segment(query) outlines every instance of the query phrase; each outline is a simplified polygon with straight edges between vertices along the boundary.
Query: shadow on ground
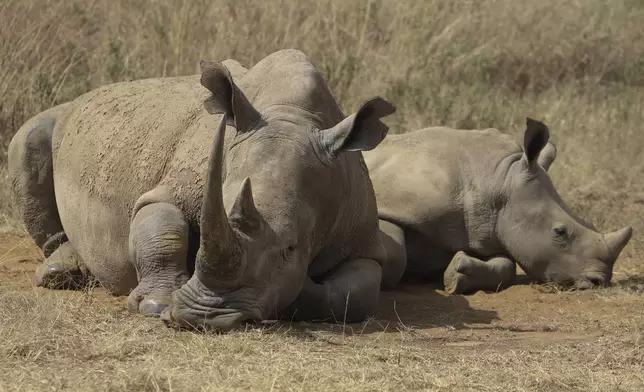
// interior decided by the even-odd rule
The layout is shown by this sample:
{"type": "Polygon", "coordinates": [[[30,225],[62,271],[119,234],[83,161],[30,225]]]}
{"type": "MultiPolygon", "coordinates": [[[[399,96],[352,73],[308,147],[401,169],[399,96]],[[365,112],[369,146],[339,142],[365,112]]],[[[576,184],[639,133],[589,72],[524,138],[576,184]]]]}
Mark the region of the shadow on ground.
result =
{"type": "Polygon", "coordinates": [[[401,330],[436,328],[462,329],[467,328],[472,324],[491,324],[494,320],[498,320],[497,312],[493,310],[479,309],[471,307],[468,296],[458,295],[448,295],[437,285],[427,285],[408,284],[400,286],[394,291],[381,291],[379,309],[374,318],[362,323],[344,324],[340,315],[337,323],[325,322],[296,322],[280,321],[268,329],[281,333],[287,328],[292,335],[307,339],[312,337],[311,332],[324,332],[337,333],[345,335],[360,335],[378,333],[397,333],[401,330]]]}
{"type": "Polygon", "coordinates": [[[449,327],[459,329],[468,324],[489,324],[494,320],[498,319],[497,312],[492,310],[477,309],[470,306],[469,296],[457,295],[448,295],[437,285],[403,285],[395,291],[382,291],[379,310],[375,318],[410,327],[430,328],[435,327],[449,327]]]}

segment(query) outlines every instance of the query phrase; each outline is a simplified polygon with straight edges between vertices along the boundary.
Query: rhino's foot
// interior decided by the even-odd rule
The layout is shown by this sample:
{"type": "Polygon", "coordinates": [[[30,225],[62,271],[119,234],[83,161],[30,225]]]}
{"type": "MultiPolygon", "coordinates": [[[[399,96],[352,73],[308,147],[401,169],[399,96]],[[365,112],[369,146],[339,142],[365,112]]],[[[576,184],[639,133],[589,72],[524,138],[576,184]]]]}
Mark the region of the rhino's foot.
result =
{"type": "Polygon", "coordinates": [[[140,284],[128,295],[128,310],[132,313],[139,313],[148,317],[159,317],[162,312],[171,304],[171,295],[172,289],[159,289],[161,290],[145,289],[140,284]]]}
{"type": "Polygon", "coordinates": [[[482,261],[459,251],[455,255],[444,273],[444,282],[445,290],[450,294],[469,294],[480,290],[497,291],[512,284],[516,273],[516,267],[514,263],[508,259],[500,257],[494,258],[488,261],[482,261]]]}
{"type": "Polygon", "coordinates": [[[46,259],[44,263],[37,268],[35,272],[35,280],[36,286],[52,289],[65,289],[76,290],[84,288],[90,280],[90,276],[84,265],[69,242],[64,242],[46,259]]]}
{"type": "Polygon", "coordinates": [[[447,268],[444,273],[444,281],[445,291],[451,294],[463,294],[472,290],[472,283],[467,273],[468,268],[471,264],[469,257],[462,252],[458,252],[454,257],[447,268]]]}

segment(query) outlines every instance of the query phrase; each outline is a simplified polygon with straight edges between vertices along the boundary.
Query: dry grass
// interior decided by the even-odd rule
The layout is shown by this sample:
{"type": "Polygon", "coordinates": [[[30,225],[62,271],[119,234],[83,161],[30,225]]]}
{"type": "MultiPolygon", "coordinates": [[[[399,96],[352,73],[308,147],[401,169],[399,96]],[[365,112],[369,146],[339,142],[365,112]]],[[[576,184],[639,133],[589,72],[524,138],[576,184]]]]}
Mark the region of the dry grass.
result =
{"type": "MultiPolygon", "coordinates": [[[[51,292],[32,289],[16,260],[34,257],[15,248],[0,258],[0,334],[0,390],[89,389],[120,390],[254,389],[341,390],[423,389],[428,390],[643,390],[644,366],[642,347],[643,304],[636,285],[644,277],[644,110],[644,3],[640,0],[484,0],[480,1],[276,0],[2,0],[0,8],[0,140],[4,147],[25,119],[43,109],[71,99],[96,86],[122,80],[197,73],[198,60],[234,58],[249,66],[273,50],[290,47],[306,51],[323,71],[336,97],[348,112],[369,96],[380,94],[395,102],[399,110],[388,122],[395,132],[436,124],[494,127],[519,136],[525,116],[542,119],[549,124],[560,154],[551,171],[556,185],[573,208],[605,230],[631,224],[636,234],[617,265],[616,279],[623,282],[622,288],[583,294],[542,293],[522,287],[494,296],[455,297],[449,300],[435,293],[412,306],[414,316],[399,314],[402,323],[416,322],[413,328],[404,327],[395,315],[382,316],[381,323],[391,322],[387,332],[372,322],[360,337],[332,327],[287,326],[220,337],[168,331],[156,322],[124,314],[122,302],[94,293],[51,292]],[[484,312],[495,313],[499,320],[490,320],[484,312]]],[[[5,176],[6,149],[0,147],[0,227],[4,232],[22,230],[10,201],[5,176]]],[[[392,301],[384,300],[383,309],[390,311],[392,301]]]]}
{"type": "Polygon", "coordinates": [[[375,318],[359,325],[278,324],[222,335],[179,332],[166,328],[159,321],[127,314],[123,298],[107,297],[100,288],[83,292],[51,291],[33,287],[28,280],[38,261],[33,260],[38,251],[28,242],[1,236],[0,283],[0,390],[105,390],[109,391],[138,390],[150,391],[195,390],[391,391],[410,390],[460,391],[640,391],[644,386],[644,318],[641,289],[622,287],[579,293],[545,293],[537,287],[515,286],[502,293],[448,297],[427,287],[410,286],[397,293],[383,293],[380,310],[375,318]]]}

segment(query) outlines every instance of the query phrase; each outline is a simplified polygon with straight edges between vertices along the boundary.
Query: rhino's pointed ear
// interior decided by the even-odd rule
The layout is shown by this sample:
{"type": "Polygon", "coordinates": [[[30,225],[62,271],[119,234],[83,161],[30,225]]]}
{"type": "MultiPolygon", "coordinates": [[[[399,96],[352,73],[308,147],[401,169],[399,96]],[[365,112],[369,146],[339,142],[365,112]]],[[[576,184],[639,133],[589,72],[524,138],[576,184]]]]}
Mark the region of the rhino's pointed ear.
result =
{"type": "Polygon", "coordinates": [[[389,128],[379,119],[394,113],[396,109],[394,105],[380,97],[376,97],[363,103],[359,108],[357,112],[347,117],[335,126],[329,129],[321,130],[319,134],[319,138],[321,146],[330,157],[334,158],[343,151],[364,151],[373,149],[384,139],[389,128]]]}
{"type": "Polygon", "coordinates": [[[244,181],[229,214],[229,220],[233,226],[237,227],[242,232],[246,234],[254,233],[260,230],[262,221],[261,216],[257,210],[253,200],[252,189],[250,178],[247,177],[244,181]]]}
{"type": "Polygon", "coordinates": [[[248,69],[241,64],[237,61],[232,59],[228,59],[221,62],[221,64],[227,68],[234,80],[235,79],[240,79],[248,73],[248,69]]]}
{"type": "Polygon", "coordinates": [[[548,127],[544,123],[530,118],[526,118],[526,130],[524,136],[524,152],[529,164],[533,164],[537,159],[541,151],[546,145],[548,143],[549,135],[548,127]]]}
{"type": "Polygon", "coordinates": [[[557,152],[556,147],[553,143],[549,141],[546,145],[540,152],[538,158],[538,163],[544,170],[548,171],[553,161],[555,160],[557,152]]]}
{"type": "Polygon", "coordinates": [[[259,115],[241,91],[235,84],[229,71],[223,64],[201,60],[200,65],[202,71],[200,83],[213,94],[204,101],[204,108],[211,114],[225,114],[228,121],[228,125],[234,126],[238,132],[243,132],[247,130],[249,125],[256,121],[259,115]]]}

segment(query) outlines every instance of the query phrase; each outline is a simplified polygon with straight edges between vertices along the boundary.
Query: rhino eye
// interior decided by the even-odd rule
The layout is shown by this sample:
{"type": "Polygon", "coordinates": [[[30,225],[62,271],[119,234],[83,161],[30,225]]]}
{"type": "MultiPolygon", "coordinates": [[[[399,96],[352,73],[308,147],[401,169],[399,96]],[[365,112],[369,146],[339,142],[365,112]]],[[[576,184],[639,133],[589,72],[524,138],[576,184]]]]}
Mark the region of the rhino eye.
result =
{"type": "Polygon", "coordinates": [[[284,248],[282,248],[281,252],[283,256],[284,257],[286,258],[290,257],[295,250],[296,249],[295,245],[291,245],[284,248]]]}
{"type": "Polygon", "coordinates": [[[554,234],[556,239],[560,241],[568,239],[569,234],[567,229],[565,227],[561,226],[557,226],[553,228],[554,234]]]}

